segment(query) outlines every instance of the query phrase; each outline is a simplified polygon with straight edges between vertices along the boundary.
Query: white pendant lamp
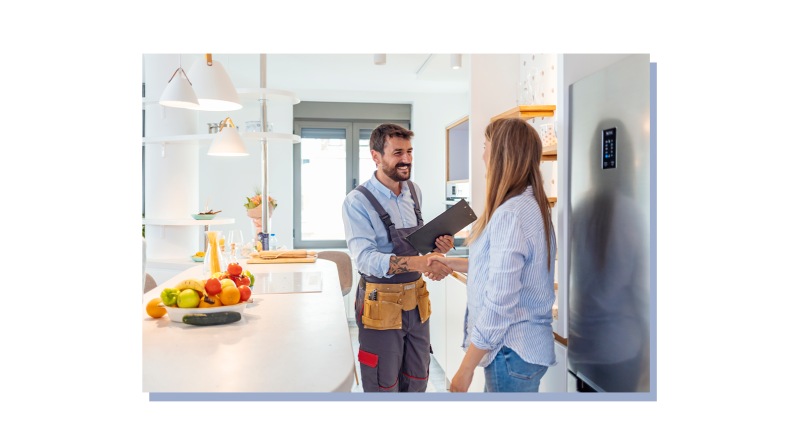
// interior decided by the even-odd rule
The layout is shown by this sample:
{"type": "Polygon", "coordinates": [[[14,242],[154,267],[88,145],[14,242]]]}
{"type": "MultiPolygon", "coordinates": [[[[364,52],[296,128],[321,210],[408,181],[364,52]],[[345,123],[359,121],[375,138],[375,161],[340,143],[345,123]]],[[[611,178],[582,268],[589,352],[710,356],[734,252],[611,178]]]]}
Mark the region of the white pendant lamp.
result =
{"type": "Polygon", "coordinates": [[[159,105],[177,108],[196,109],[199,107],[199,101],[187,76],[181,66],[181,57],[179,54],[179,67],[169,81],[159,101],[159,105]]]}
{"type": "Polygon", "coordinates": [[[462,55],[460,54],[451,54],[451,68],[454,69],[459,69],[461,66],[462,55]]]}
{"type": "Polygon", "coordinates": [[[214,139],[208,152],[208,155],[217,156],[247,156],[249,154],[241,137],[230,118],[226,118],[221,125],[220,131],[214,139]],[[226,123],[230,123],[230,127],[225,127],[226,123]]]}
{"type": "Polygon", "coordinates": [[[386,63],[386,54],[374,54],[374,64],[377,65],[385,65],[386,63]]]}
{"type": "Polygon", "coordinates": [[[194,63],[190,69],[189,73],[189,77],[192,81],[193,88],[200,104],[198,110],[215,111],[230,111],[242,108],[239,96],[226,71],[219,61],[212,61],[211,54],[206,54],[206,61],[199,60],[194,63]]]}

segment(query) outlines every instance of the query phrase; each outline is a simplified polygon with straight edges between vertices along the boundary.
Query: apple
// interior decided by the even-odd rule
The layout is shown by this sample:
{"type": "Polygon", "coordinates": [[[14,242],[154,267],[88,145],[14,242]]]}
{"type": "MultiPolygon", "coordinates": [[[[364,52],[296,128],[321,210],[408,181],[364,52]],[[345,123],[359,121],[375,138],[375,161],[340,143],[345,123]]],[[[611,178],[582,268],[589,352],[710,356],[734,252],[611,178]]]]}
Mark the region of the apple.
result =
{"type": "Polygon", "coordinates": [[[225,288],[231,286],[236,287],[236,285],[233,280],[229,279],[224,279],[220,281],[221,287],[221,288],[225,288]]]}
{"type": "Polygon", "coordinates": [[[199,293],[191,289],[187,289],[180,292],[177,298],[177,306],[180,308],[197,308],[200,302],[200,298],[199,293]]]}
{"type": "Polygon", "coordinates": [[[240,301],[242,302],[247,301],[250,297],[252,293],[252,292],[248,286],[244,285],[243,285],[238,288],[238,289],[240,293],[240,301]]]}

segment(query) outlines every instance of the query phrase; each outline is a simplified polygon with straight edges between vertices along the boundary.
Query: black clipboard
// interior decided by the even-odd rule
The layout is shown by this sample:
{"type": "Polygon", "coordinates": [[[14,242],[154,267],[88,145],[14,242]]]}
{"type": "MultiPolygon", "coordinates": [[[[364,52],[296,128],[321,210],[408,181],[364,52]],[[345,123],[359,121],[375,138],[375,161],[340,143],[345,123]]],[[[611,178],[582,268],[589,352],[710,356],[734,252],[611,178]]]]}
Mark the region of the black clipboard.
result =
{"type": "Polygon", "coordinates": [[[422,255],[428,254],[436,248],[435,241],[438,237],[445,235],[453,235],[475,221],[477,217],[468,203],[463,199],[457,203],[436,218],[432,220],[419,229],[406,237],[407,241],[422,255]]]}

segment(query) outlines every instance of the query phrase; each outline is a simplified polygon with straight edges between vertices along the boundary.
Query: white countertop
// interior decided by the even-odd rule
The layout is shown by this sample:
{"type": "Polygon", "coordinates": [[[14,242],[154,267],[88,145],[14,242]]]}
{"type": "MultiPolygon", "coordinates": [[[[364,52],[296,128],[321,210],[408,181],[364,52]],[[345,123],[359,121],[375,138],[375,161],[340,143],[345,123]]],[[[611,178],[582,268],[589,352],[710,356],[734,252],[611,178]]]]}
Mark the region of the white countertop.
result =
{"type": "Polygon", "coordinates": [[[143,325],[143,392],[350,392],[354,380],[352,348],[336,266],[333,262],[319,259],[315,264],[241,264],[254,274],[266,272],[323,271],[323,289],[321,293],[277,294],[253,294],[254,303],[248,306],[241,321],[232,324],[204,327],[192,326],[170,321],[168,316],[156,319],[145,314],[145,304],[159,295],[162,289],[172,287],[182,280],[202,278],[202,264],[198,264],[152,290],[144,296],[142,305],[143,325]]]}

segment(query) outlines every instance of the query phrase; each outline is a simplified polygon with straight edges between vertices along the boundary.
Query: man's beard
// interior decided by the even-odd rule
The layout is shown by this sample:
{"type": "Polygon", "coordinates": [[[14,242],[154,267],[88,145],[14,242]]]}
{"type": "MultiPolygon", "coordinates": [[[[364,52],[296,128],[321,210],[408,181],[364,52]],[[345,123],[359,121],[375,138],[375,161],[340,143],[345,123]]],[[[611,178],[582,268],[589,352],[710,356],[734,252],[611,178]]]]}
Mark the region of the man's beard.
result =
{"type": "Polygon", "coordinates": [[[390,168],[382,163],[382,170],[385,175],[392,180],[398,182],[404,181],[409,179],[411,174],[411,164],[397,163],[396,165],[390,168]],[[400,167],[404,167],[407,166],[407,172],[403,174],[396,170],[400,167]]]}

